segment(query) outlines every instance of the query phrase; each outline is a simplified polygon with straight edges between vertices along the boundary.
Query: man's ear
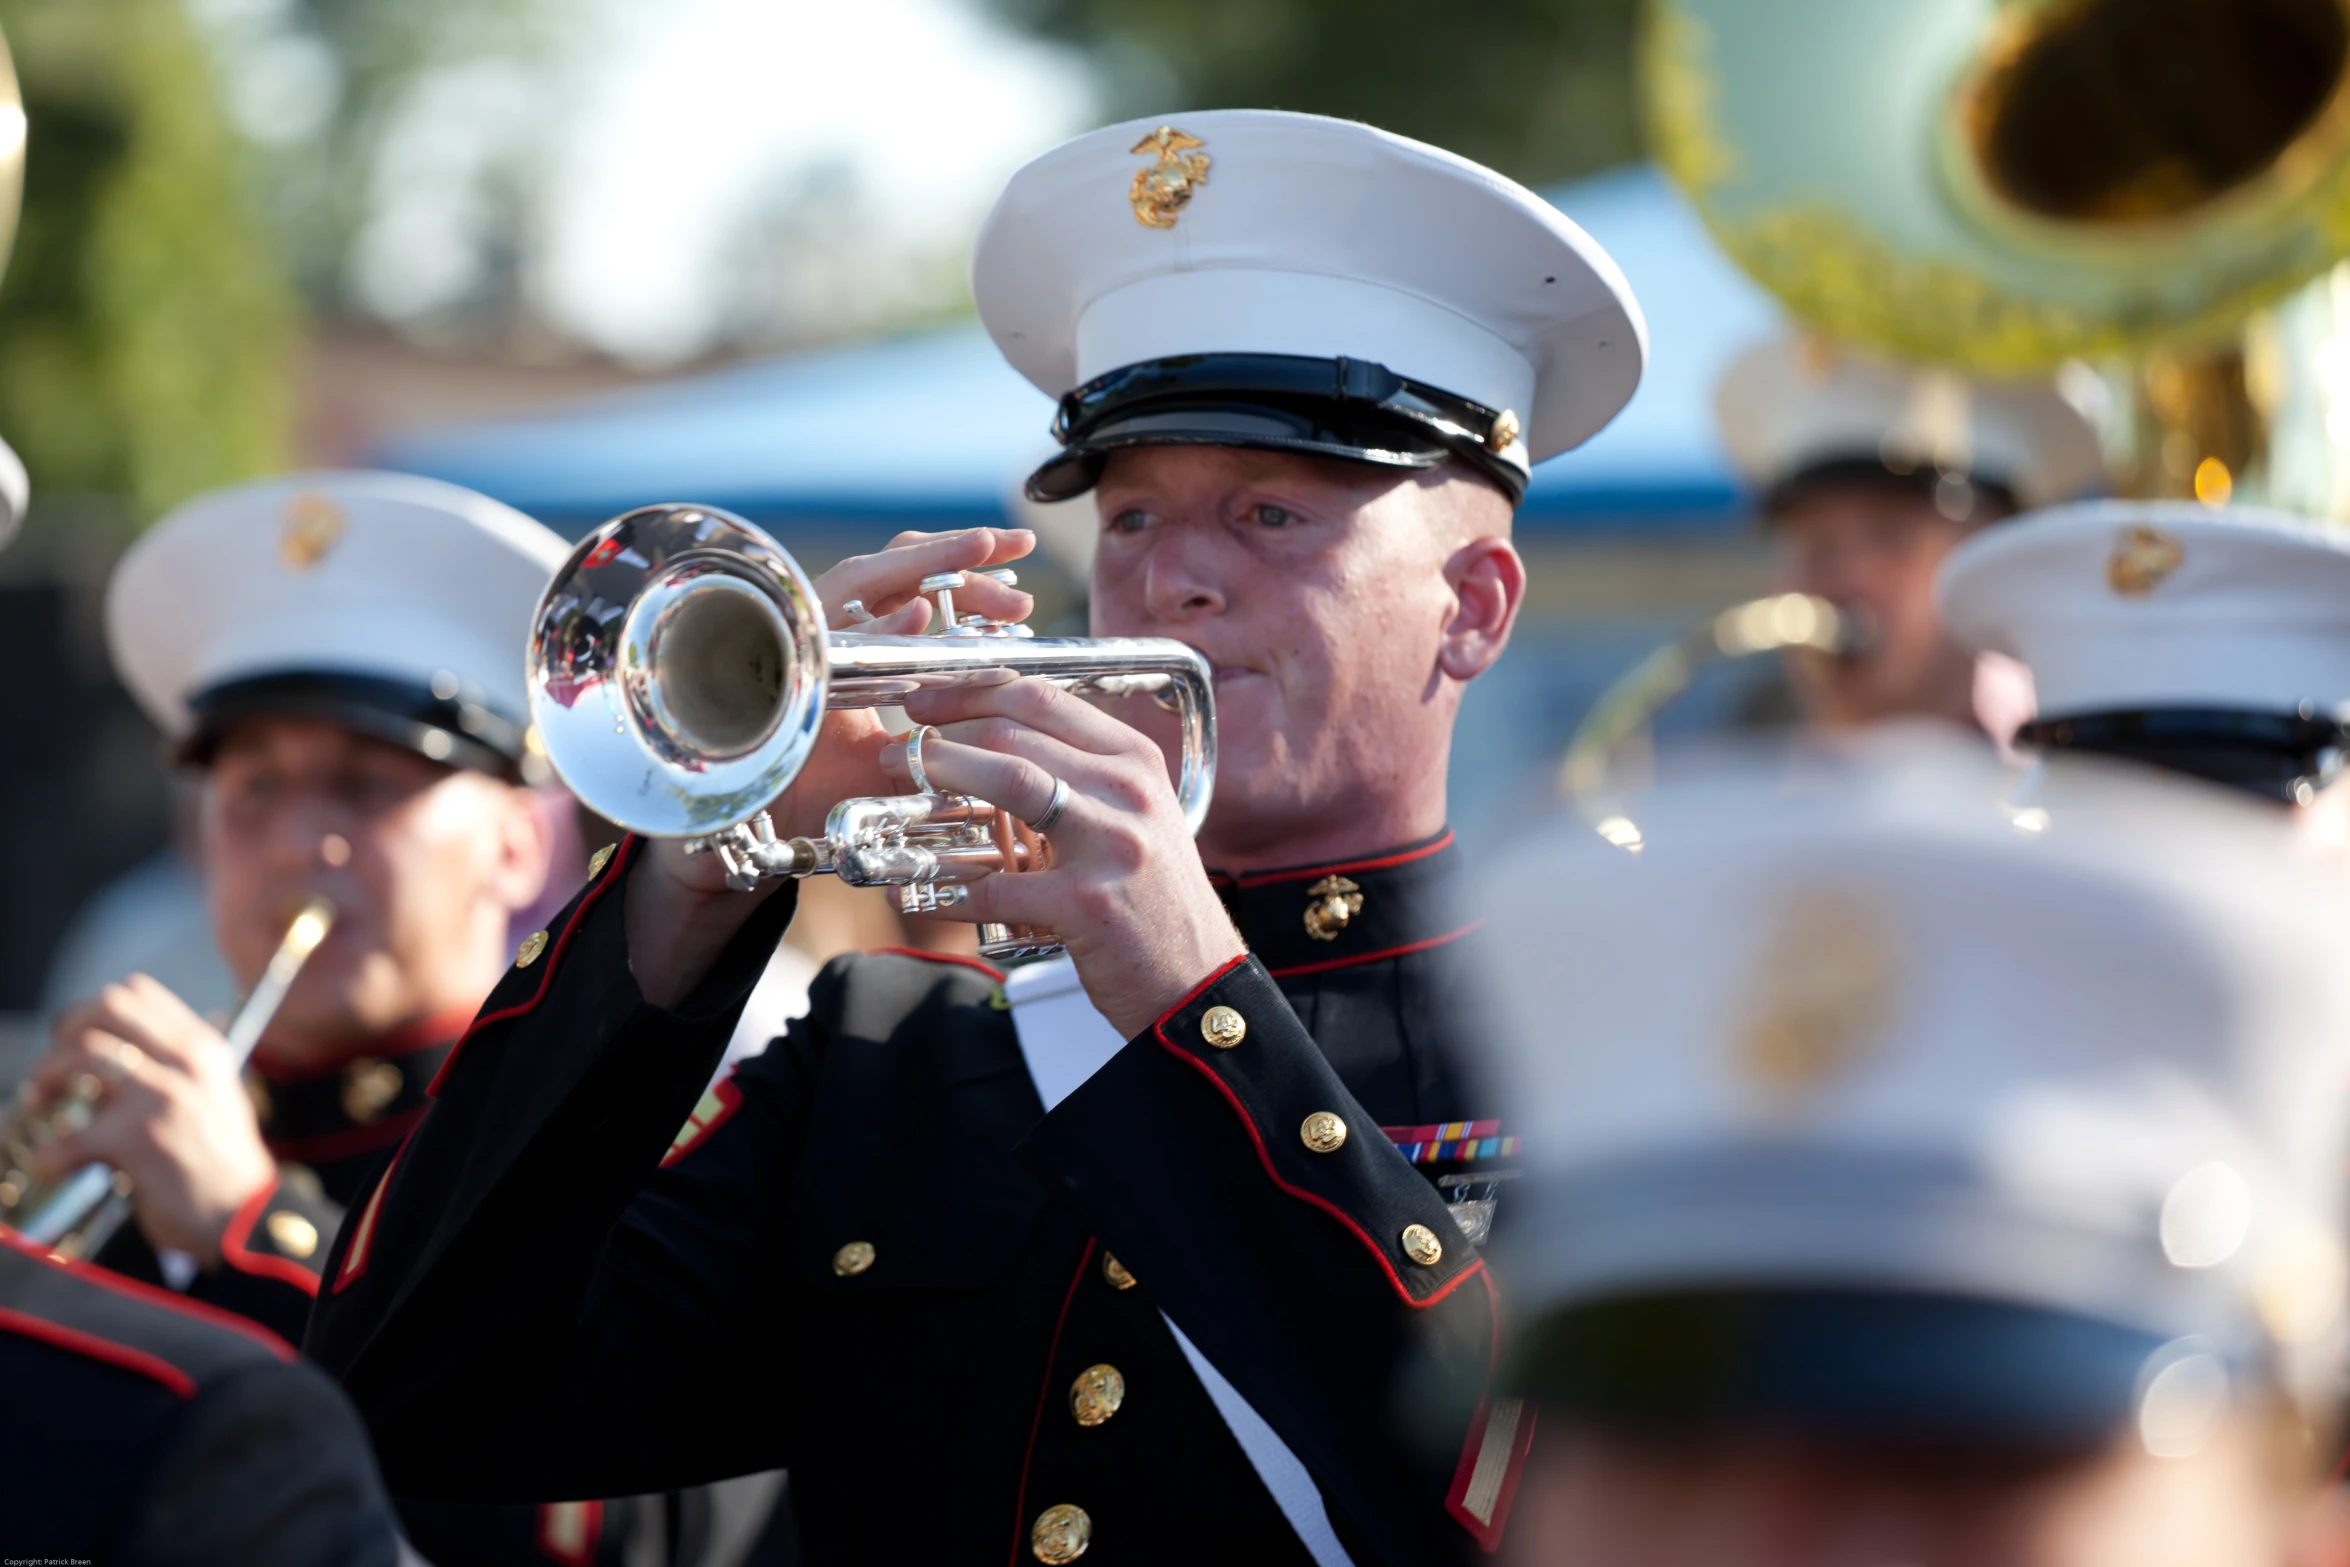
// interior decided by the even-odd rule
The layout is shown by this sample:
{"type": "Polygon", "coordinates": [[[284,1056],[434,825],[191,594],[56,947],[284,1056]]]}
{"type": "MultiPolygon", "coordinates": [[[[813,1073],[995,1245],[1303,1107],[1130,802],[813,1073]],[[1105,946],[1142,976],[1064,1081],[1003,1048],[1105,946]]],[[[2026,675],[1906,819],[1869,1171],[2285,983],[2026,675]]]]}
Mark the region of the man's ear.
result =
{"type": "Polygon", "coordinates": [[[572,808],[566,796],[515,785],[500,785],[507,797],[502,803],[493,884],[497,898],[511,913],[531,906],[546,889],[552,869],[556,835],[553,812],[572,808]]]}
{"type": "Polygon", "coordinates": [[[1524,600],[1527,577],[1522,559],[1507,538],[1486,535],[1458,547],[1445,562],[1444,577],[1454,596],[1454,609],[1446,624],[1438,656],[1439,667],[1447,677],[1465,683],[1482,674],[1500,657],[1524,600]]]}

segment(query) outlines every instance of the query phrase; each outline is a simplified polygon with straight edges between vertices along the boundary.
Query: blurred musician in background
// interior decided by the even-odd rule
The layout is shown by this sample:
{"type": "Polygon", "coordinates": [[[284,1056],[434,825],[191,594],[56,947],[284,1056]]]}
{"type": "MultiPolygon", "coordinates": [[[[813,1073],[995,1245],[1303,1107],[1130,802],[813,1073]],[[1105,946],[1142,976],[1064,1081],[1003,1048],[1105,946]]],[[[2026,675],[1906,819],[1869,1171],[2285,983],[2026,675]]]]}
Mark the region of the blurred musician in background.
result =
{"type": "MultiPolygon", "coordinates": [[[[151,978],[132,974],[61,1015],[34,1084],[52,1093],[88,1077],[107,1085],[91,1124],[49,1150],[52,1168],[97,1159],[129,1176],[134,1219],[96,1258],[108,1268],[248,1317],[299,1343],[327,1252],[352,1200],[427,1111],[434,1076],[510,958],[509,920],[540,897],[550,875],[555,834],[521,689],[522,643],[540,591],[569,546],[530,518],[456,486],[389,473],[291,475],[201,497],[162,520],[125,556],[108,591],[107,630],[118,673],[200,783],[200,852],[215,938],[241,986],[254,984],[304,900],[323,895],[336,914],[239,1079],[216,1027],[151,978]]],[[[401,1503],[410,1538],[436,1564],[618,1561],[628,1548],[659,1553],[675,1531],[659,1497],[626,1502],[499,1507],[401,1503]]],[[[666,1501],[707,1513],[709,1497],[666,1501]]]]}
{"type": "MultiPolygon", "coordinates": [[[[0,1225],[0,1379],[11,1415],[0,1430],[0,1547],[12,1560],[101,1561],[133,1567],[202,1567],[230,1561],[264,1567],[392,1567],[403,1560],[399,1530],[358,1420],[334,1386],[296,1356],[282,1333],[300,1325],[298,1304],[272,1314],[280,1333],[99,1268],[64,1260],[0,1225]]],[[[25,472],[12,451],[0,442],[0,543],[14,533],[28,498],[25,472]]]]}
{"type": "MultiPolygon", "coordinates": [[[[833,802],[919,783],[981,796],[1050,835],[1051,869],[979,880],[959,916],[1056,930],[1070,955],[1012,972],[903,952],[846,958],[817,981],[811,1014],[689,1112],[796,894],[726,892],[710,859],[632,840],[499,986],[425,1121],[338,1245],[309,1343],[366,1410],[396,1490],[562,1494],[786,1464],[813,1561],[1398,1564],[1474,1559],[1502,1530],[1501,1491],[1523,1434],[1473,1401],[1405,1406],[1396,1374],[1419,1349],[1480,1379],[1493,1344],[1494,1301],[1478,1255],[1491,1195],[1436,1184],[1508,1156],[1507,1129],[1460,1075],[1474,1024],[1444,787],[1460,695],[1503,651],[1526,580],[1508,533],[1532,463],[1588,439],[1630,398],[1646,346],[1631,295],[1605,253],[1536,196],[1446,153],[1347,122],[1239,110],[1107,128],[1044,155],[1013,179],[978,241],[973,282],[983,321],[1013,364],[1061,403],[1060,452],[1028,481],[1040,502],[1093,495],[1101,520],[1090,605],[1097,634],[1180,638],[1215,668],[1221,753],[1213,805],[1194,845],[1142,702],[1109,713],[1037,679],[911,695],[919,757],[847,711],[774,812],[779,833],[818,833],[833,802]]],[[[980,530],[845,562],[816,584],[835,629],[918,630],[922,579],[1022,554],[1028,537],[980,530]]],[[[980,576],[956,606],[1002,619],[1028,602],[980,576]]]]}
{"type": "Polygon", "coordinates": [[[1733,361],[1716,390],[1716,418],[1732,460],[1752,487],[1777,557],[1777,587],[1822,597],[1859,617],[1866,645],[1858,653],[1834,657],[1798,648],[1784,658],[1801,722],[1830,731],[1906,717],[1935,718],[2004,736],[2031,713],[2029,689],[2007,660],[1981,660],[1945,635],[1933,600],[1934,571],[1957,543],[2022,508],[2066,500],[2103,488],[2105,475],[2096,432],[2048,382],[1977,382],[1950,371],[1902,368],[1806,335],[1759,344],[1733,361]]]}
{"type": "Polygon", "coordinates": [[[1582,833],[1518,849],[1495,903],[1496,1083],[1522,1111],[1534,1148],[1504,1255],[1517,1318],[1503,1382],[1540,1411],[1506,1559],[1523,1567],[2337,1567],[2350,1560],[2350,1511],[2331,1487],[2345,1323],[2342,1166],[2350,1120],[2350,916],[2330,875],[2271,810],[2126,768],[2080,769],[2081,810],[2045,834],[2020,831],[2002,803],[2006,772],[1940,745],[1776,792],[1749,774],[1664,788],[1646,801],[1647,851],[1635,862],[1582,833]]]}

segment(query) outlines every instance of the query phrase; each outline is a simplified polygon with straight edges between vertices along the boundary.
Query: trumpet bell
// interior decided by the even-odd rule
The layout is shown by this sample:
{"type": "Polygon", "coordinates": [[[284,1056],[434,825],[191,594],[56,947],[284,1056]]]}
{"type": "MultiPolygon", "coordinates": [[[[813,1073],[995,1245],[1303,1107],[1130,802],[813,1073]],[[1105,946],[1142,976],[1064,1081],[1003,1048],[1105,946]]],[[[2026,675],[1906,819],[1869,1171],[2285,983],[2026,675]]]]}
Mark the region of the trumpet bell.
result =
{"type": "Polygon", "coordinates": [[[711,508],[660,504],[626,513],[586,536],[542,597],[527,658],[532,718],[553,768],[588,808],[628,830],[652,836],[691,837],[741,822],[787,788],[811,753],[828,700],[829,669],[823,613],[812,585],[790,556],[748,523],[711,508]]]}

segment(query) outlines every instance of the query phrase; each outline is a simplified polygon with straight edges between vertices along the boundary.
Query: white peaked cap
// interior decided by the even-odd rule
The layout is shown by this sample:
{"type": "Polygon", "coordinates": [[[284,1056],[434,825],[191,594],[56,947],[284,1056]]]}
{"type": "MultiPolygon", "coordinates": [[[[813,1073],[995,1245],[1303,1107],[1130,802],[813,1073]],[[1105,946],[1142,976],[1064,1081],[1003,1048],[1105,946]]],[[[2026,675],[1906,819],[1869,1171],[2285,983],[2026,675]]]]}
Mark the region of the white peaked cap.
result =
{"type": "Polygon", "coordinates": [[[200,496],[161,519],[126,553],[108,588],[105,629],[116,670],[144,709],[169,737],[185,736],[193,722],[190,699],[233,682],[286,673],[355,675],[429,688],[454,678],[506,721],[526,723],[525,657],[535,603],[570,548],[560,536],[509,506],[442,481],[386,472],[330,470],[272,478],[200,496]]]}
{"type": "Polygon", "coordinates": [[[2350,716],[2350,532],[2279,512],[2208,508],[2196,502],[2107,501],[2055,508],[2022,516],[1970,537],[1945,559],[1936,588],[1950,634],[1968,646],[2015,656],[2031,669],[2042,719],[2147,709],[2206,708],[2287,715],[2305,707],[2325,716],[2350,716]]]}
{"type": "Polygon", "coordinates": [[[1820,466],[1849,462],[1880,462],[1932,473],[1936,468],[2007,488],[2025,508],[2070,500],[2105,488],[2106,468],[2095,428],[2048,380],[1970,379],[1955,371],[1901,366],[1811,337],[1789,337],[1758,343],[1735,358],[1716,386],[1717,423],[1734,464],[1750,483],[1767,490],[1820,466]]]}
{"type": "Polygon", "coordinates": [[[1997,1303],[2087,1319],[2162,1341],[2203,1334],[2233,1363],[2284,1365],[2312,1400],[2329,1400],[2343,1320],[2342,1169],[2350,1107],[2350,909],[2339,863],[2295,839],[2282,812],[2139,770],[2087,762],[2106,803],[2050,826],[2006,808],[2011,773],[1951,743],[1911,742],[1803,771],[1754,767],[1659,788],[1640,813],[1646,849],[1628,856],[1579,826],[1513,849],[1508,874],[1488,882],[1487,980],[1497,998],[1491,1087],[1515,1108],[1526,1174],[1502,1201],[1507,1277],[1521,1319],[1583,1304],[1679,1292],[1826,1289],[1997,1303]]]}
{"type": "Polygon", "coordinates": [[[1507,455],[1522,467],[1582,444],[1613,418],[1640,382],[1647,329],[1624,277],[1600,246],[1543,198],[1469,159],[1359,123],[1280,111],[1222,109],[1112,125],[1056,147],[1017,171],[986,220],[974,252],[971,283],[983,322],[1012,366],[1055,399],[1115,369],[1190,354],[1245,353],[1365,361],[1520,420],[1524,434],[1507,455]],[[1136,149],[1163,124],[1197,141],[1206,174],[1165,227],[1139,220],[1131,186],[1157,155],[1136,149]]]}

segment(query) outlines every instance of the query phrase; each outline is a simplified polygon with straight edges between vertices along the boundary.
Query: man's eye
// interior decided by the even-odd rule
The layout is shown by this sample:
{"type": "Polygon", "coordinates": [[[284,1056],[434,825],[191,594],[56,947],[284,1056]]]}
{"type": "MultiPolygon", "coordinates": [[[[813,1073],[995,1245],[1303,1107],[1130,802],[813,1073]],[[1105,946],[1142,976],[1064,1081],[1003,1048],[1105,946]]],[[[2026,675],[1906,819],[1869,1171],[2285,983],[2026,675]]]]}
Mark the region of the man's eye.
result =
{"type": "Polygon", "coordinates": [[[1268,528],[1285,528],[1293,525],[1296,520],[1293,514],[1278,505],[1261,504],[1254,507],[1252,514],[1257,525],[1268,528]]]}
{"type": "Polygon", "coordinates": [[[1137,533],[1145,530],[1150,524],[1150,514],[1140,509],[1128,509],[1114,514],[1109,523],[1110,530],[1120,533],[1137,533]]]}

